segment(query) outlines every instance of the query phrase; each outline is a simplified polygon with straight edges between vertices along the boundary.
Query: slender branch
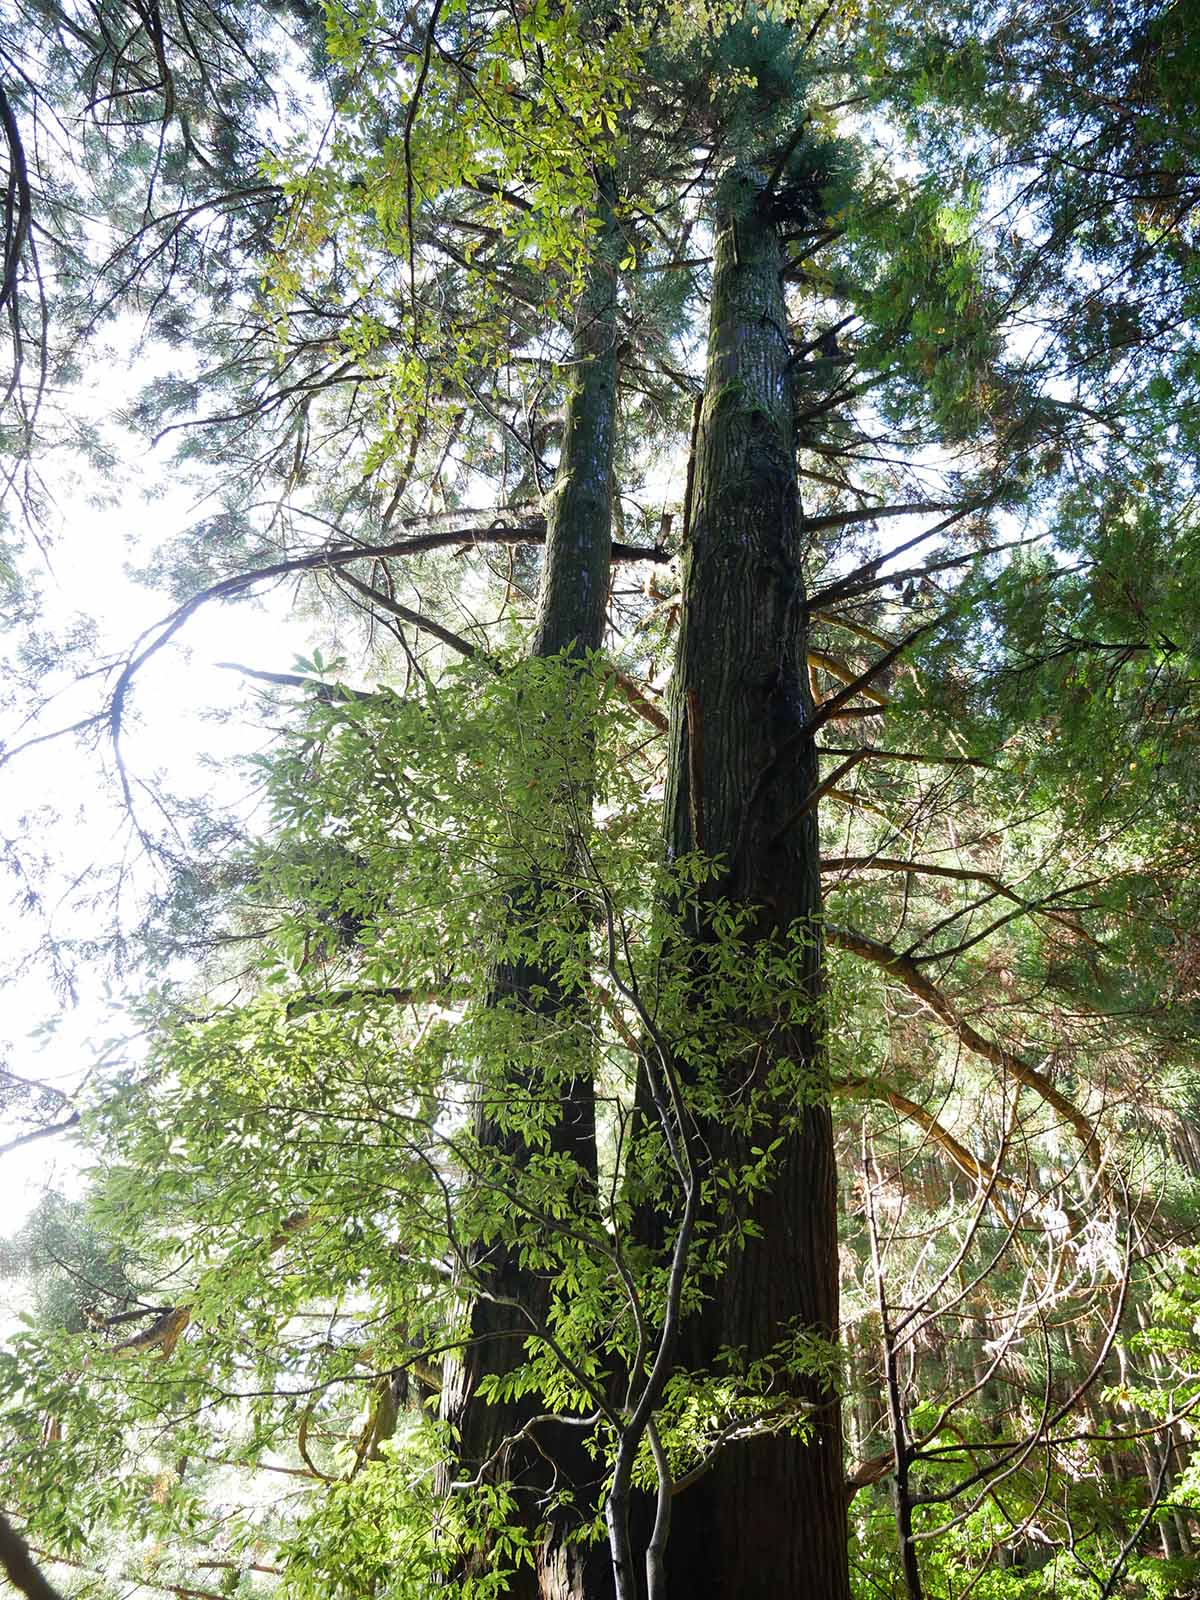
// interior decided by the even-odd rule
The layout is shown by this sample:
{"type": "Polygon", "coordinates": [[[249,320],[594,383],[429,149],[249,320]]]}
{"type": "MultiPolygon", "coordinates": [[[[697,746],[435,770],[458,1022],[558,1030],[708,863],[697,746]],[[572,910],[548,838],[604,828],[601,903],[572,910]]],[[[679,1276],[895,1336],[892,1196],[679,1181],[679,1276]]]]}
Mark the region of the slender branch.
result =
{"type": "Polygon", "coordinates": [[[69,1131],[79,1125],[81,1114],[77,1111],[61,1122],[33,1130],[17,1136],[0,1146],[0,1157],[34,1143],[69,1131]]]}
{"type": "Polygon", "coordinates": [[[289,1021],[313,1013],[376,1000],[388,1001],[398,1006],[435,1004],[444,997],[444,990],[413,989],[408,987],[383,985],[347,987],[323,992],[307,992],[288,1002],[285,1013],[289,1021]]]}
{"type": "Polygon", "coordinates": [[[244,677],[277,686],[302,688],[311,691],[317,700],[327,703],[335,703],[339,700],[369,701],[377,697],[369,691],[358,690],[342,684],[327,684],[318,679],[299,674],[275,672],[251,668],[239,663],[222,661],[213,664],[219,669],[234,671],[244,677]]]}
{"type": "MultiPolygon", "coordinates": [[[[901,580],[905,574],[891,574],[881,578],[877,577],[879,568],[889,561],[944,532],[970,515],[985,508],[990,503],[987,499],[972,502],[958,509],[932,527],[925,530],[891,550],[882,553],[824,589],[806,598],[806,610],[810,611],[852,594],[875,588],[878,584],[901,580]]],[[[962,564],[986,553],[987,548],[951,559],[948,564],[962,564]]],[[[936,571],[938,564],[932,564],[921,571],[936,571]]]]}
{"type": "Polygon", "coordinates": [[[948,620],[949,613],[944,613],[912,630],[866,669],[818,707],[802,726],[782,742],[755,781],[745,802],[743,827],[772,779],[796,753],[804,748],[825,723],[840,714],[881,714],[883,707],[851,708],[844,713],[841,709],[920,636],[948,620]]]}
{"type": "Polygon", "coordinates": [[[950,509],[945,503],[913,503],[871,508],[859,508],[855,510],[829,514],[803,519],[801,525],[803,532],[820,531],[864,523],[871,523],[893,517],[927,513],[943,512],[950,509]]]}
{"type": "Polygon", "coordinates": [[[366,599],[370,604],[431,635],[467,659],[486,665],[494,671],[498,670],[498,665],[492,656],[478,646],[420,612],[405,606],[381,591],[362,581],[346,569],[336,573],[337,581],[349,586],[366,599]]]}
{"type": "MultiPolygon", "coordinates": [[[[1003,1176],[993,1177],[992,1173],[981,1165],[966,1147],[925,1108],[905,1096],[884,1081],[860,1076],[831,1081],[830,1088],[831,1094],[853,1100],[883,1100],[899,1114],[920,1126],[932,1141],[942,1148],[961,1171],[974,1182],[1008,1188],[1016,1187],[1011,1180],[1003,1176]]],[[[998,1201],[993,1200],[1000,1210],[998,1201]]]]}
{"type": "Polygon", "coordinates": [[[898,979],[915,995],[974,1053],[989,1061],[1036,1093],[1070,1125],[1082,1145],[1084,1158],[1094,1170],[1099,1168],[1101,1149],[1096,1129],[1088,1117],[1054,1086],[1043,1072],[1029,1061],[980,1034],[955,1008],[946,995],[930,981],[911,958],[890,947],[855,931],[826,924],[824,931],[827,943],[871,962],[898,979]]]}
{"type": "Polygon", "coordinates": [[[893,1442],[893,1490],[895,1517],[902,1574],[909,1600],[922,1600],[923,1593],[918,1562],[912,1536],[912,1505],[908,1488],[909,1470],[913,1457],[900,1387],[897,1340],[894,1335],[887,1296],[875,1201],[875,1183],[867,1134],[863,1129],[863,1172],[872,1266],[876,1290],[877,1309],[880,1320],[881,1350],[890,1428],[893,1442]]]}
{"type": "Polygon", "coordinates": [[[20,264],[32,217],[32,201],[26,156],[16,118],[2,84],[0,84],[0,125],[3,129],[9,152],[9,179],[4,200],[3,270],[0,274],[0,310],[16,300],[20,264]]]}
{"type": "Polygon", "coordinates": [[[851,699],[857,694],[868,692],[868,686],[920,637],[950,620],[951,613],[947,612],[917,626],[866,668],[862,673],[846,682],[843,688],[820,705],[806,723],[785,745],[798,745],[801,740],[811,737],[851,699]]]}
{"type": "MultiPolygon", "coordinates": [[[[809,665],[820,667],[844,684],[856,683],[860,676],[840,658],[822,650],[810,648],[806,652],[809,665]]],[[[882,691],[864,686],[861,691],[865,697],[882,706],[890,704],[890,697],[882,691]]]]}
{"type": "Polygon", "coordinates": [[[775,845],[827,794],[836,788],[839,782],[863,760],[867,752],[863,750],[856,750],[810,791],[772,837],[771,844],[775,845]]]}
{"type": "MultiPolygon", "coordinates": [[[[836,602],[859,597],[881,587],[921,579],[938,572],[970,564],[987,556],[1040,542],[1041,535],[986,546],[915,567],[878,575],[878,568],[886,561],[894,558],[900,551],[894,550],[859,568],[854,572],[808,597],[805,603],[805,613],[812,615],[836,602]]],[[[938,532],[948,524],[941,524],[929,534],[938,532]]]]}
{"type": "MultiPolygon", "coordinates": [[[[967,766],[992,771],[992,764],[980,758],[956,756],[940,756],[917,752],[888,750],[875,746],[860,746],[855,749],[822,745],[818,750],[823,754],[846,755],[857,753],[869,758],[925,765],[967,766]]],[[[862,864],[868,864],[877,859],[873,857],[862,857],[862,864]]],[[[848,863],[853,858],[845,858],[848,863]]]]}
{"type": "Polygon", "coordinates": [[[1170,1464],[1170,1448],[1164,1448],[1160,1465],[1150,1498],[1143,1514],[1123,1545],[1108,1577],[1097,1600],[1110,1600],[1124,1569],[1129,1556],[1142,1536],[1161,1500],[1170,1464]]]}

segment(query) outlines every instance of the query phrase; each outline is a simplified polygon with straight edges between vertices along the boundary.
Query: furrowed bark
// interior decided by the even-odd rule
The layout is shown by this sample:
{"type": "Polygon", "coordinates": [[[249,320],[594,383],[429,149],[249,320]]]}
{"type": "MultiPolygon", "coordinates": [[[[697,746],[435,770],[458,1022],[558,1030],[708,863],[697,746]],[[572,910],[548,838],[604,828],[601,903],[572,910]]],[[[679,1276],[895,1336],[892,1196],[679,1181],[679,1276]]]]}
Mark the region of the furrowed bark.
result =
{"type": "MultiPolygon", "coordinates": [[[[551,1300],[546,1279],[522,1266],[515,1250],[499,1245],[472,1247],[471,1269],[494,1299],[476,1299],[470,1315],[470,1344],[447,1371],[444,1411],[459,1433],[458,1468],[472,1478],[484,1467],[486,1476],[513,1485],[523,1526],[537,1541],[536,1567],[516,1570],[502,1591],[508,1600],[584,1600],[612,1590],[607,1550],[578,1540],[580,1521],[595,1516],[600,1487],[598,1467],[584,1449],[585,1428],[533,1419],[545,1410],[535,1396],[486,1404],[477,1393],[482,1378],[508,1374],[525,1361],[525,1337],[532,1327],[513,1306],[522,1307],[532,1322],[544,1324],[551,1300]],[[575,1508],[558,1506],[553,1496],[564,1488],[572,1493],[575,1508]]],[[[579,313],[572,351],[572,377],[560,463],[549,509],[538,623],[529,654],[546,657],[598,651],[603,639],[609,584],[617,373],[615,235],[608,197],[602,196],[604,227],[579,313]]],[[[585,1000],[564,993],[555,972],[533,961],[500,965],[492,976],[491,1004],[512,1003],[562,1025],[567,1012],[584,1012],[585,1000]]],[[[591,1080],[577,1077],[561,1085],[561,1108],[551,1145],[574,1159],[580,1174],[580,1204],[587,1206],[596,1171],[594,1095],[591,1080]]],[[[475,1127],[483,1146],[518,1161],[523,1148],[519,1136],[500,1129],[482,1106],[475,1127]]],[[[533,880],[510,895],[511,916],[518,923],[538,920],[541,886],[533,880]]],[[[579,776],[577,804],[588,805],[586,773],[579,776]]],[[[514,1082],[516,1092],[537,1086],[514,1082]]]]}
{"type": "MultiPolygon", "coordinates": [[[[832,1127],[815,1011],[821,987],[819,854],[815,808],[796,808],[819,784],[815,740],[801,733],[811,720],[792,395],[780,241],[753,174],[733,174],[718,221],[706,385],[698,437],[693,512],[683,575],[683,614],[672,694],[666,829],[671,856],[698,849],[725,864],[712,893],[757,908],[746,936],[748,944],[780,940],[798,927],[807,937],[796,959],[797,979],[815,1006],[811,1020],[784,1029],[762,1017],[758,1058],[725,1066],[729,1093],[759,1093],[768,1124],[749,1135],[713,1120],[698,1130],[715,1170],[741,1170],[752,1160],[748,1146],[783,1139],[766,1189],[721,1200],[718,1227],[754,1226],[734,1248],[705,1309],[683,1329],[678,1357],[682,1366],[713,1369],[718,1350],[738,1346],[750,1361],[769,1353],[800,1328],[835,1341],[838,1328],[837,1228],[832,1127]],[[793,1068],[786,1093],[772,1086],[781,1056],[793,1068]]],[[[675,1503],[667,1563],[670,1600],[805,1596],[805,1600],[848,1600],[846,1497],[838,1398],[828,1381],[790,1376],[787,1389],[808,1405],[807,1438],[768,1434],[731,1445],[675,1503]]],[[[698,967],[702,971],[705,930],[696,929],[698,967]]]]}

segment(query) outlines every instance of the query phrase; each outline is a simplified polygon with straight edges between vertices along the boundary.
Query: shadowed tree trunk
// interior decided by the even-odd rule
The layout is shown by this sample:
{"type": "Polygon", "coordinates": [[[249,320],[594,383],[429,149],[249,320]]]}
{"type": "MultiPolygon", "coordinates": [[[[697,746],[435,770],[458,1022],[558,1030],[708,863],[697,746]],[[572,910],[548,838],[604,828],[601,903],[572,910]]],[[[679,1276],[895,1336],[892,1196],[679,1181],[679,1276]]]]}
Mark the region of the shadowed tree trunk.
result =
{"type": "MultiPolygon", "coordinates": [[[[584,1429],[539,1421],[534,1434],[505,1447],[543,1408],[533,1396],[487,1403],[476,1394],[482,1379],[506,1374],[523,1364],[530,1323],[513,1307],[478,1298],[470,1311],[471,1342],[461,1360],[449,1364],[443,1410],[459,1432],[458,1468],[471,1477],[487,1462],[486,1477],[513,1487],[522,1526],[536,1541],[536,1567],[517,1570],[503,1592],[512,1600],[589,1600],[611,1588],[607,1549],[577,1540],[581,1517],[594,1517],[599,1494],[596,1465],[583,1447],[584,1429]],[[571,1505],[556,1502],[560,1490],[567,1490],[571,1505]]],[[[563,442],[548,518],[538,623],[529,653],[535,658],[596,652],[602,645],[609,589],[617,376],[615,241],[610,195],[601,193],[604,224],[577,319],[563,442]]],[[[500,964],[492,975],[491,1004],[512,1004],[543,1018],[565,1037],[572,1012],[582,1032],[587,1026],[586,1007],[577,995],[564,993],[556,972],[535,960],[500,964]]],[[[594,1090],[590,1077],[576,1074],[545,1088],[560,1095],[559,1115],[551,1135],[552,1150],[572,1157],[579,1171],[579,1205],[589,1206],[596,1173],[594,1090]]],[[[525,1308],[531,1318],[544,1323],[550,1303],[548,1279],[522,1265],[516,1250],[502,1244],[471,1246],[472,1267],[495,1297],[525,1308]]],[[[483,1147],[519,1161],[523,1149],[519,1134],[501,1129],[483,1104],[475,1123],[483,1147]]],[[[543,885],[532,880],[509,893],[510,918],[534,931],[543,914],[543,885]]],[[[584,811],[591,804],[586,770],[562,799],[567,836],[570,804],[584,811]]],[[[514,1071],[512,1091],[538,1093],[540,1087],[514,1071]]]]}
{"type": "MultiPolygon", "coordinates": [[[[739,171],[728,179],[717,227],[708,364],[695,467],[694,511],[683,574],[684,604],[672,703],[666,830],[671,856],[697,849],[724,862],[711,893],[757,908],[745,936],[749,945],[782,940],[798,925],[805,935],[795,959],[795,984],[816,1003],[820,986],[818,837],[814,804],[804,805],[818,780],[815,741],[806,726],[812,707],[805,669],[805,629],[792,394],[779,236],[755,175],[739,171]]],[[[743,1019],[760,1040],[757,1050],[722,1065],[729,1096],[758,1095],[764,1121],[750,1133],[731,1116],[710,1120],[697,1130],[715,1172],[745,1168],[752,1147],[782,1138],[767,1188],[718,1196],[717,1228],[753,1227],[733,1247],[705,1308],[682,1331],[680,1364],[713,1370],[718,1351],[737,1347],[749,1361],[766,1356],[801,1329],[835,1340],[838,1326],[837,1230],[833,1139],[815,1017],[782,1029],[768,1017],[743,1019]]],[[[840,1405],[831,1379],[789,1377],[786,1386],[810,1406],[809,1437],[762,1437],[728,1446],[710,1470],[676,1499],[667,1559],[671,1600],[803,1596],[805,1600],[847,1600],[849,1592],[840,1405]]],[[[696,928],[700,964],[706,933],[696,928]]]]}

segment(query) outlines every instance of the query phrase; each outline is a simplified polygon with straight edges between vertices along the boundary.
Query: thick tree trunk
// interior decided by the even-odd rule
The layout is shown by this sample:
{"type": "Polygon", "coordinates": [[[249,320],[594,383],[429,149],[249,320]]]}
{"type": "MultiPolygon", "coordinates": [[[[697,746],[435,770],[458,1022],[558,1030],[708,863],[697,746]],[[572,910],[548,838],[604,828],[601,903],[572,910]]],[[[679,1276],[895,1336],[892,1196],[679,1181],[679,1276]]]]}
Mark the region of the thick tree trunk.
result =
{"type": "MultiPolygon", "coordinates": [[[[807,937],[795,959],[795,985],[816,1004],[820,987],[819,857],[815,806],[804,804],[818,780],[815,741],[803,733],[812,708],[805,670],[805,635],[792,395],[779,237],[751,173],[732,175],[718,221],[706,385],[698,437],[691,538],[685,555],[683,616],[672,699],[667,817],[668,849],[674,855],[696,849],[725,862],[713,893],[756,908],[747,941],[781,941],[798,928],[807,937]]],[[[754,1226],[733,1249],[705,1310],[683,1330],[680,1364],[713,1369],[718,1350],[738,1347],[752,1361],[777,1350],[800,1328],[835,1341],[838,1328],[837,1228],[833,1138],[815,1018],[781,1031],[765,1016],[754,1063],[742,1055],[728,1069],[730,1095],[758,1094],[769,1124],[748,1135],[717,1118],[699,1129],[715,1168],[738,1169],[751,1162],[750,1147],[783,1138],[767,1189],[721,1201],[717,1227],[754,1226]],[[793,1067],[787,1092],[775,1089],[781,1053],[793,1067]]],[[[727,1447],[712,1469],[676,1498],[667,1561],[671,1600],[751,1600],[757,1596],[847,1600],[849,1593],[843,1453],[838,1397],[832,1381],[789,1376],[787,1388],[810,1406],[809,1438],[761,1437],[727,1447]]]]}
{"type": "MultiPolygon", "coordinates": [[[[522,1528],[536,1544],[536,1566],[517,1570],[502,1593],[513,1600],[592,1600],[610,1580],[606,1549],[577,1542],[580,1520],[595,1516],[600,1492],[597,1466],[583,1448],[583,1429],[539,1422],[532,1437],[513,1438],[544,1408],[533,1397],[486,1403],[476,1393],[483,1378],[505,1375],[523,1364],[530,1323],[514,1306],[543,1323],[551,1301],[547,1279],[523,1266],[515,1249],[498,1243],[473,1247],[473,1269],[503,1305],[479,1298],[470,1311],[470,1342],[460,1360],[449,1363],[442,1411],[459,1432],[458,1471],[512,1487],[522,1528]],[[558,1507],[557,1492],[565,1490],[575,1506],[558,1507]]],[[[535,657],[579,655],[601,648],[609,587],[617,372],[614,231],[606,198],[605,226],[577,318],[563,446],[549,510],[538,623],[530,654],[535,657]]],[[[580,1028],[587,1026],[579,998],[563,993],[554,971],[531,961],[502,964],[492,976],[492,1004],[513,1003],[552,1022],[559,1036],[569,1036],[568,1014],[575,1011],[580,1028]]],[[[554,1085],[562,1104],[551,1147],[574,1158],[579,1174],[579,1205],[588,1207],[596,1173],[594,1094],[590,1076],[576,1075],[554,1085]]],[[[500,1129],[483,1107],[475,1127],[482,1145],[519,1163],[523,1148],[518,1134],[500,1129]]],[[[542,885],[533,880],[510,894],[511,917],[534,928],[541,914],[542,885]]],[[[589,804],[587,772],[575,784],[575,804],[589,804]]],[[[513,1080],[515,1094],[540,1087],[513,1080]]]]}

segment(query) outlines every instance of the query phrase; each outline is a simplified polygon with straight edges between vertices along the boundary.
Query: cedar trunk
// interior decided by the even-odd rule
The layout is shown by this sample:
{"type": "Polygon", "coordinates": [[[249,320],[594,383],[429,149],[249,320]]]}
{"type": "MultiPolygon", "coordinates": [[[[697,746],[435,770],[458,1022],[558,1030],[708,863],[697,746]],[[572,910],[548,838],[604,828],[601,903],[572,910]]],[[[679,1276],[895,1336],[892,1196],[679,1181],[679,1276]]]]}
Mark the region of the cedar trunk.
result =
{"type": "MultiPolygon", "coordinates": [[[[532,1395],[514,1401],[485,1403],[475,1393],[485,1375],[502,1375],[523,1364],[529,1325],[516,1310],[480,1299],[471,1307],[470,1341],[461,1359],[448,1365],[443,1412],[459,1433],[457,1468],[469,1477],[490,1461],[487,1477],[510,1485],[516,1497],[520,1523],[536,1543],[536,1566],[515,1571],[502,1592],[511,1600],[593,1600],[608,1576],[607,1551],[577,1540],[581,1516],[594,1517],[600,1490],[597,1465],[584,1451],[581,1429],[538,1423],[535,1437],[504,1446],[542,1407],[532,1395]],[[552,1490],[566,1490],[576,1509],[548,1498],[552,1490]]],[[[549,510],[538,623],[529,654],[546,657],[597,652],[602,643],[609,589],[617,375],[614,234],[609,197],[602,195],[603,232],[578,313],[561,456],[549,510]]],[[[563,994],[555,972],[531,961],[498,966],[492,977],[491,1003],[516,1003],[562,1029],[565,1013],[574,1010],[585,1023],[579,996],[563,994]]],[[[594,1094],[591,1078],[575,1077],[561,1086],[561,1112],[552,1140],[555,1149],[572,1155],[579,1168],[580,1205],[589,1206],[596,1170],[594,1094]]],[[[493,1295],[521,1305],[541,1323],[550,1304],[548,1281],[523,1267],[514,1251],[500,1243],[472,1248],[472,1267],[493,1295]]],[[[501,1131],[481,1108],[475,1126],[481,1144],[520,1161],[520,1137],[501,1131]]],[[[510,917],[534,927],[540,914],[540,884],[532,881],[509,894],[510,917]]],[[[575,791],[578,805],[587,805],[588,774],[580,773],[575,791]]],[[[516,1092],[537,1086],[514,1081],[516,1092]]]]}
{"type": "MultiPolygon", "coordinates": [[[[817,1003],[821,975],[819,853],[815,806],[803,807],[818,780],[815,740],[804,732],[812,710],[805,668],[805,621],[790,359],[778,232],[754,174],[736,173],[729,179],[717,225],[708,365],[695,464],[694,508],[684,567],[683,616],[672,702],[666,829],[671,854],[699,850],[723,863],[712,893],[756,908],[747,937],[750,942],[781,940],[798,925],[806,937],[796,958],[796,983],[817,1003]]],[[[770,1123],[752,1136],[757,1145],[784,1136],[768,1189],[723,1204],[718,1227],[753,1222],[755,1233],[733,1248],[705,1307],[682,1331],[679,1363],[712,1370],[718,1350],[738,1346],[750,1360],[764,1356],[799,1327],[836,1341],[838,1326],[837,1232],[833,1138],[815,1017],[780,1033],[765,1017],[753,1077],[770,1123]],[[784,1050],[806,1089],[775,1100],[766,1075],[784,1050]]],[[[788,1387],[811,1407],[809,1438],[762,1437],[728,1446],[709,1472],[676,1498],[667,1557],[670,1600],[752,1600],[756,1596],[849,1600],[843,1454],[839,1402],[831,1380],[792,1378],[788,1387]]],[[[724,1119],[699,1130],[717,1171],[741,1169],[749,1160],[749,1138],[724,1119]]],[[[746,1091],[744,1055],[728,1089],[746,1091]]]]}

